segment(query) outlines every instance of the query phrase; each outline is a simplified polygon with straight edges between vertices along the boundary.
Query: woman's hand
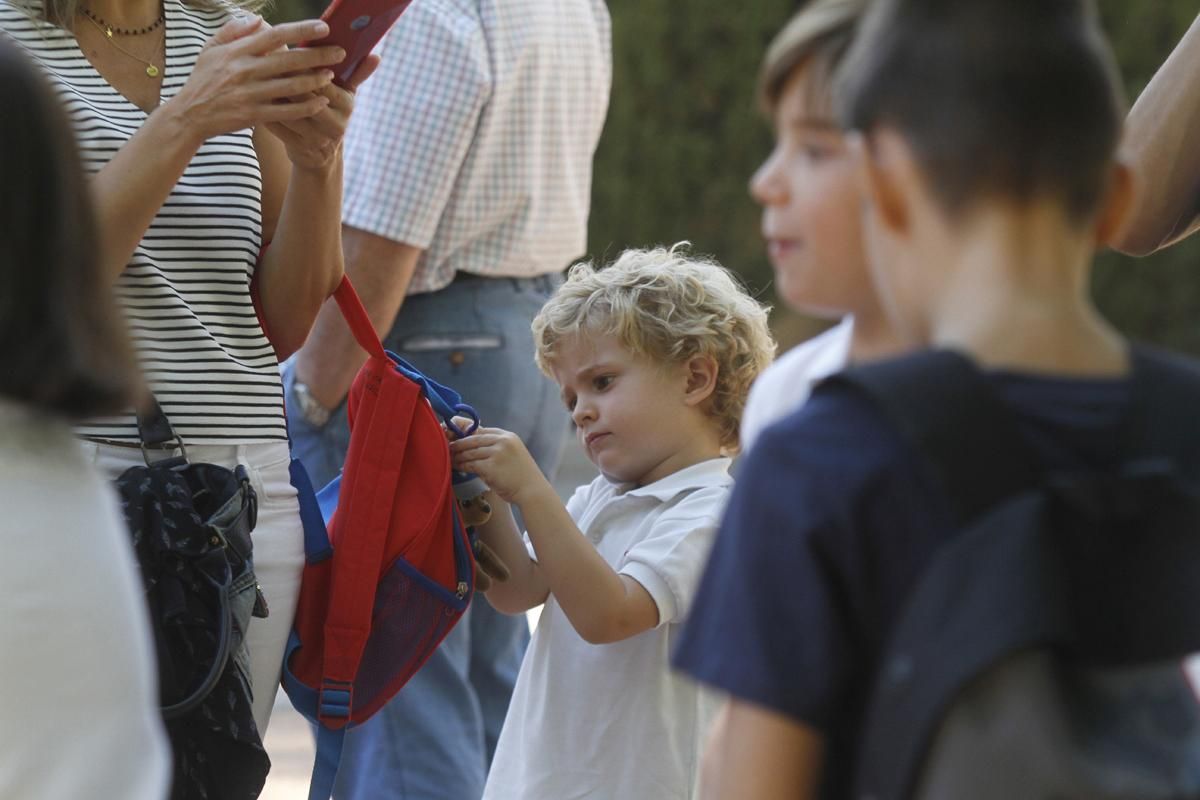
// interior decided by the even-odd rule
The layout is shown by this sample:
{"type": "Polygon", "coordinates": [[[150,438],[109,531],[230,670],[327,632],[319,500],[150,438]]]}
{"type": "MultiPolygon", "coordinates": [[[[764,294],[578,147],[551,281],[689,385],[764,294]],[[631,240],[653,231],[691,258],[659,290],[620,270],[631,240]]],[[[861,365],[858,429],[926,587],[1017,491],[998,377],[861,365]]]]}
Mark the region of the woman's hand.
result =
{"type": "Polygon", "coordinates": [[[475,473],[501,498],[507,502],[521,505],[521,491],[547,482],[518,435],[504,430],[493,428],[480,428],[474,433],[450,444],[453,467],[461,471],[475,473]]]}
{"type": "MultiPolygon", "coordinates": [[[[338,153],[352,113],[355,90],[375,71],[380,62],[379,56],[371,54],[362,61],[348,80],[345,88],[329,83],[316,92],[328,100],[328,106],[309,117],[290,121],[271,122],[265,127],[284,144],[293,167],[301,169],[321,169],[327,167],[338,153]]],[[[294,102],[305,102],[307,97],[294,98],[294,102]]]]}
{"type": "Polygon", "coordinates": [[[324,90],[332,83],[333,72],[327,68],[340,62],[345,56],[344,50],[336,46],[288,49],[293,45],[321,38],[328,33],[328,25],[319,19],[270,26],[256,15],[236,18],[225,24],[201,50],[192,73],[180,91],[167,105],[186,122],[186,129],[197,135],[198,144],[214,136],[262,124],[298,121],[323,112],[332,102],[324,90]]]}

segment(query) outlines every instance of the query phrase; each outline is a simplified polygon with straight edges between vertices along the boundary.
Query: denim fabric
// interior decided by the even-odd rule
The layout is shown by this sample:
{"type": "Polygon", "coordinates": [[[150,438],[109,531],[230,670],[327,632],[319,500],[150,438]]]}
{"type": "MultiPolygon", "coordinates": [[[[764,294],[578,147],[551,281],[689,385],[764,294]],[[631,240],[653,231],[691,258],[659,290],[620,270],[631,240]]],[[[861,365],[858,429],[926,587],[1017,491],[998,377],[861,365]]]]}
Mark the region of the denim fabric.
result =
{"type": "MultiPolygon", "coordinates": [[[[364,725],[349,731],[334,796],[338,800],[479,800],[529,635],[525,617],[501,615],[478,594],[467,614],[420,671],[390,703],[364,725]]],[[[553,478],[569,423],[556,386],[537,371],[529,323],[562,279],[558,275],[524,279],[484,278],[462,274],[446,289],[408,297],[384,345],[439,382],[455,388],[479,413],[483,424],[502,427],[519,434],[546,475],[553,478]]],[[[339,472],[349,442],[345,405],[336,410],[326,427],[316,431],[302,419],[294,402],[287,406],[295,453],[319,488],[339,472]]],[[[289,397],[294,376],[286,368],[284,382],[289,397]]]]}

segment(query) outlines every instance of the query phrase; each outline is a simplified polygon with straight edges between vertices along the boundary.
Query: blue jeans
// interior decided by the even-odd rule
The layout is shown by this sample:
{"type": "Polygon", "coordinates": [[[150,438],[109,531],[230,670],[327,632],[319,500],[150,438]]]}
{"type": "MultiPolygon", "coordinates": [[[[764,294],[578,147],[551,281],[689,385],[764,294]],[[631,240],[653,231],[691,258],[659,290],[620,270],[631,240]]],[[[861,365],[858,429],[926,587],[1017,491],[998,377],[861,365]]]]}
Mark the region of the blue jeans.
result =
{"type": "MultiPolygon", "coordinates": [[[[525,617],[498,614],[479,593],[467,613],[417,675],[372,719],[348,732],[334,796],[338,800],[479,800],[529,635],[525,617]]],[[[454,388],[479,412],[483,424],[517,432],[545,474],[552,480],[569,423],[556,386],[537,371],[529,323],[562,279],[558,275],[529,279],[483,278],[462,274],[447,289],[408,297],[384,345],[436,380],[454,388]]],[[[289,404],[289,424],[295,451],[319,489],[340,471],[350,439],[344,402],[324,428],[316,430],[298,415],[295,402],[289,404]]],[[[284,380],[290,397],[292,374],[287,369],[284,380]]]]}

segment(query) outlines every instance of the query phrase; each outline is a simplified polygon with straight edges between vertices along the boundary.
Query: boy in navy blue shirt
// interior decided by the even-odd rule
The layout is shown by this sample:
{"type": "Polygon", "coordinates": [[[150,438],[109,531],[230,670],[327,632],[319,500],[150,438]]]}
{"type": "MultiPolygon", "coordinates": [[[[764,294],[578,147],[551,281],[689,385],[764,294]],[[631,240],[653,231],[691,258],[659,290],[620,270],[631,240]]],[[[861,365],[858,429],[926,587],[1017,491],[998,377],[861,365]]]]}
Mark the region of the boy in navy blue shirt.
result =
{"type": "MultiPolygon", "coordinates": [[[[1087,293],[1092,251],[1119,227],[1131,202],[1129,171],[1115,159],[1122,113],[1112,59],[1087,0],[878,0],[868,13],[839,77],[835,100],[843,125],[855,132],[861,187],[867,199],[865,238],[878,288],[893,323],[912,346],[957,349],[985,369],[1036,457],[1049,469],[1107,470],[1127,457],[1118,432],[1131,405],[1131,346],[1096,312],[1087,293]]],[[[728,691],[733,698],[705,755],[705,796],[711,798],[848,797],[863,718],[880,657],[899,611],[936,549],[956,534],[949,499],[934,484],[923,461],[867,398],[837,385],[820,386],[804,408],[765,432],[746,459],[675,662],[697,679],[728,691]]]]}

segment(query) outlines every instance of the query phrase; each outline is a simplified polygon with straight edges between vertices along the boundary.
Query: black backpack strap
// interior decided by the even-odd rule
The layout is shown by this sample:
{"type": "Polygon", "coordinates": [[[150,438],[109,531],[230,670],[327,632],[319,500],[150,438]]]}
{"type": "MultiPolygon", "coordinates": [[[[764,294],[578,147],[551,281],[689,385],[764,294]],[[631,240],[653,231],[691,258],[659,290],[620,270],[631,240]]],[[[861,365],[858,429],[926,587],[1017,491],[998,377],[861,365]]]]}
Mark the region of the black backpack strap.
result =
{"type": "Polygon", "coordinates": [[[1170,459],[1182,475],[1200,475],[1200,368],[1194,360],[1143,345],[1134,345],[1132,349],[1133,377],[1133,408],[1126,434],[1126,445],[1136,458],[1170,459]]]}
{"type": "Polygon", "coordinates": [[[914,449],[922,455],[934,478],[951,502],[960,523],[964,523],[1004,499],[1037,484],[1040,471],[1010,413],[986,377],[967,356],[948,350],[932,350],[872,364],[854,367],[827,379],[826,384],[847,386],[865,394],[883,411],[889,422],[914,449]]]}
{"type": "MultiPolygon", "coordinates": [[[[825,381],[828,385],[848,387],[868,397],[916,453],[952,510],[959,528],[1000,503],[1037,485],[1041,473],[1012,416],[984,374],[966,356],[949,350],[933,350],[850,369],[825,381]]],[[[929,620],[941,632],[953,619],[945,606],[947,594],[960,594],[936,579],[931,587],[923,575],[899,619],[881,663],[863,725],[856,770],[857,793],[886,800],[905,796],[948,694],[954,692],[979,659],[986,658],[996,636],[1007,639],[1025,635],[1019,627],[1030,615],[1016,614],[1009,619],[1018,628],[1010,631],[992,630],[981,639],[976,630],[954,631],[955,647],[949,652],[934,653],[908,646],[914,623],[920,630],[929,620]]],[[[933,569],[945,558],[945,546],[935,556],[933,569]]],[[[992,552],[981,557],[1003,559],[1003,553],[992,552]]]]}

